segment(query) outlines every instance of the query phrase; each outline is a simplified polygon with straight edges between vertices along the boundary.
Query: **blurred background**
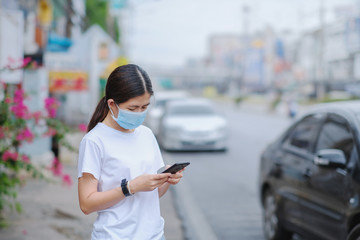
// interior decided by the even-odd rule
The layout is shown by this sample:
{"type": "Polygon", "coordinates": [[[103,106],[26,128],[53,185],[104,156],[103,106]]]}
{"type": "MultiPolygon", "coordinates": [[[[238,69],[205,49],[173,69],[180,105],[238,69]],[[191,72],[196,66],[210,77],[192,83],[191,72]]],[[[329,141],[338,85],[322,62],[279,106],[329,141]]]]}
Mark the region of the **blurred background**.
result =
{"type": "MultiPolygon", "coordinates": [[[[6,102],[9,86],[16,86],[26,93],[25,103],[31,111],[42,111],[45,107],[44,99],[51,97],[58,101],[56,118],[71,129],[66,134],[67,141],[76,149],[99,99],[103,96],[107,78],[113,69],[123,64],[136,63],[150,74],[155,92],[145,124],[151,128],[159,141],[166,164],[191,161],[182,183],[171,189],[171,195],[164,200],[167,239],[265,239],[262,232],[262,216],[257,184],[260,155],[267,145],[280,135],[292,121],[317,103],[360,99],[360,0],[316,0],[312,1],[258,0],[0,0],[0,101],[6,102]]],[[[0,239],[43,239],[45,235],[37,235],[29,229],[39,226],[46,234],[55,234],[53,239],[88,239],[94,216],[83,216],[77,207],[76,184],[76,172],[77,154],[55,145],[53,136],[43,136],[15,150],[28,155],[34,164],[51,163],[54,156],[60,159],[71,176],[74,184],[68,190],[36,181],[19,188],[18,200],[22,203],[25,214],[19,215],[6,211],[1,217],[11,223],[9,227],[0,229],[0,239]],[[50,224],[39,223],[39,219],[49,219],[50,224]],[[32,196],[35,190],[40,191],[37,198],[32,196]],[[74,228],[74,220],[82,229],[74,228]]],[[[1,147],[2,159],[6,149],[1,147]]],[[[5,164],[0,171],[7,172],[5,164]]]]}

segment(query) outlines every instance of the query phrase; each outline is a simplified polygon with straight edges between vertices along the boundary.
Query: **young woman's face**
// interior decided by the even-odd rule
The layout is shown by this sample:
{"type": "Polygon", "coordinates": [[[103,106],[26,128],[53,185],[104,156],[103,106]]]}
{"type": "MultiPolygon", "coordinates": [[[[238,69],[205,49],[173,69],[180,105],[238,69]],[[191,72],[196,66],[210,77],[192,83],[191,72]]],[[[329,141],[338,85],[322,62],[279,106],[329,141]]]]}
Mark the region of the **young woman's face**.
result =
{"type": "MultiPolygon", "coordinates": [[[[148,107],[150,103],[151,94],[150,96],[150,94],[146,92],[146,93],[140,96],[132,98],[127,101],[123,103],[120,103],[118,106],[120,109],[135,112],[141,112],[145,111],[148,107]]],[[[113,111],[117,112],[117,107],[114,105],[116,104],[113,100],[111,105],[111,107],[115,107],[113,109],[113,111]]]]}

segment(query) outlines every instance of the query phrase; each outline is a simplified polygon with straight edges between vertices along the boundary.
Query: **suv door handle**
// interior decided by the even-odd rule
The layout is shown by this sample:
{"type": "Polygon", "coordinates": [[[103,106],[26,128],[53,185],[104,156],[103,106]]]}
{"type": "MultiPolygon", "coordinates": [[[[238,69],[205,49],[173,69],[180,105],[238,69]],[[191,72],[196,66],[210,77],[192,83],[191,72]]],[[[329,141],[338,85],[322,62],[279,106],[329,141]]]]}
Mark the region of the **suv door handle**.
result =
{"type": "Polygon", "coordinates": [[[281,167],[282,165],[282,164],[281,160],[277,159],[276,160],[275,158],[274,163],[276,167],[281,167]]]}
{"type": "Polygon", "coordinates": [[[304,171],[303,176],[309,178],[312,176],[312,173],[310,169],[308,168],[304,171]]]}

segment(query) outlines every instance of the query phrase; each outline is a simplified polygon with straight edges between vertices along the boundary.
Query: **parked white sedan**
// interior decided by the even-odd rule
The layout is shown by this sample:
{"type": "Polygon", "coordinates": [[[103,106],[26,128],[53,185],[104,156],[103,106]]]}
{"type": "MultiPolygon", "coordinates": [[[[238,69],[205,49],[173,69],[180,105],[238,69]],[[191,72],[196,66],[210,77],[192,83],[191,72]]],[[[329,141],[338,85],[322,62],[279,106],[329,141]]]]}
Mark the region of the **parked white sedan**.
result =
{"type": "Polygon", "coordinates": [[[172,101],[167,104],[162,118],[160,123],[158,140],[164,150],[226,150],[227,146],[226,142],[228,133],[227,128],[227,122],[225,118],[216,113],[210,100],[204,99],[199,99],[191,98],[189,99],[172,101]]]}
{"type": "Polygon", "coordinates": [[[171,91],[163,91],[155,93],[155,94],[152,100],[154,104],[151,104],[146,118],[144,124],[148,126],[153,132],[157,137],[159,133],[159,126],[161,118],[163,115],[165,106],[168,101],[184,99],[184,98],[188,97],[188,93],[184,91],[178,90],[173,90],[171,91]]]}

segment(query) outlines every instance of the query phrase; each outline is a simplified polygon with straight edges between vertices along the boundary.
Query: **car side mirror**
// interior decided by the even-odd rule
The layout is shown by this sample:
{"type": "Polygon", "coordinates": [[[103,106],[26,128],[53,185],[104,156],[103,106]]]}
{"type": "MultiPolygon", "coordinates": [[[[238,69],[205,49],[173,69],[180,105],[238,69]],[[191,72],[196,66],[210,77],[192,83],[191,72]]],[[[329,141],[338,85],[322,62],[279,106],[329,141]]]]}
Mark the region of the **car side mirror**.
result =
{"type": "Polygon", "coordinates": [[[330,167],[338,167],[342,168],[346,166],[346,158],[344,153],[342,150],[334,149],[324,149],[318,151],[314,159],[314,163],[319,166],[330,167]]]}

